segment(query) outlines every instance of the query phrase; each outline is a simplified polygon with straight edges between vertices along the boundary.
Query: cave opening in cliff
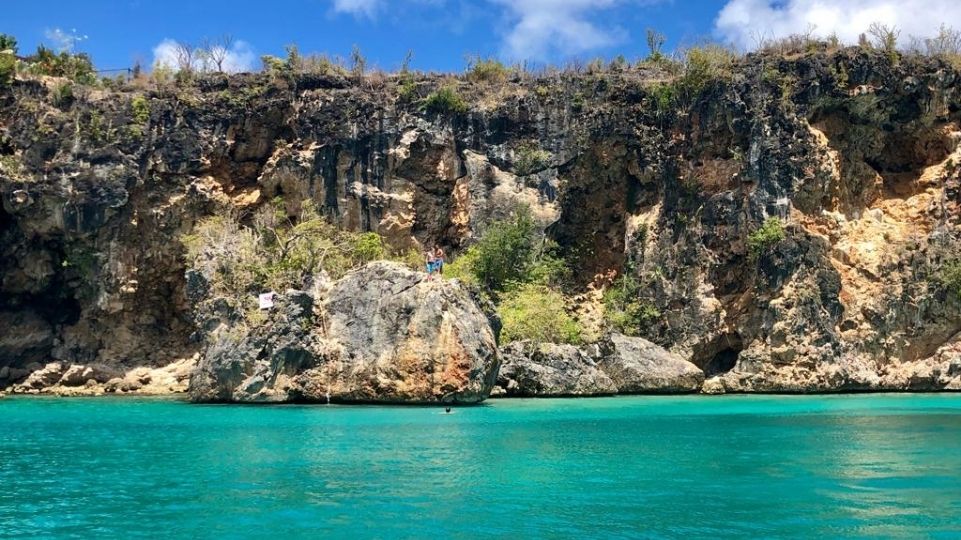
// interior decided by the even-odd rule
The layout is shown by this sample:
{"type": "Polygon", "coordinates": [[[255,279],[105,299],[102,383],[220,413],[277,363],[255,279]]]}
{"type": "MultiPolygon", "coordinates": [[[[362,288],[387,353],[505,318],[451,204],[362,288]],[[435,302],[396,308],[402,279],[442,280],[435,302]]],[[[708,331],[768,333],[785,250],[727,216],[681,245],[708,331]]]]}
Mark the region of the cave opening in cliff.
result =
{"type": "Polygon", "coordinates": [[[733,369],[743,348],[743,341],[738,333],[726,333],[716,337],[695,350],[692,362],[704,371],[706,378],[724,374],[733,369]]]}

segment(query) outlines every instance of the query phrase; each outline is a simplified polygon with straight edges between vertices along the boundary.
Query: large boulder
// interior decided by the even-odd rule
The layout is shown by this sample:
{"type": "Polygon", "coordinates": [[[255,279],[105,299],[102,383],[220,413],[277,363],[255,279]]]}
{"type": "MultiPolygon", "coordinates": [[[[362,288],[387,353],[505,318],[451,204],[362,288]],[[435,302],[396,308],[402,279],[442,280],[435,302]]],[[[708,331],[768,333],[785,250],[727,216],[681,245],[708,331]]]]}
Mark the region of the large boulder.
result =
{"type": "Polygon", "coordinates": [[[616,393],[617,389],[609,376],[600,370],[590,351],[576,346],[544,343],[538,344],[527,341],[513,342],[501,349],[502,364],[497,380],[496,395],[511,397],[548,397],[610,395],[616,393]]]}
{"type": "Polygon", "coordinates": [[[619,394],[643,393],[686,393],[699,391],[704,381],[704,373],[695,365],[642,338],[625,336],[620,334],[612,334],[602,346],[604,350],[599,362],[599,367],[610,376],[619,394]]]}
{"type": "Polygon", "coordinates": [[[425,274],[413,272],[398,263],[376,262],[352,272],[315,297],[304,292],[290,291],[277,297],[266,322],[251,327],[241,322],[224,322],[206,335],[207,350],[190,382],[191,400],[202,402],[289,402],[477,403],[490,395],[498,369],[496,338],[487,317],[464,287],[454,281],[440,280],[428,281],[425,274]]]}

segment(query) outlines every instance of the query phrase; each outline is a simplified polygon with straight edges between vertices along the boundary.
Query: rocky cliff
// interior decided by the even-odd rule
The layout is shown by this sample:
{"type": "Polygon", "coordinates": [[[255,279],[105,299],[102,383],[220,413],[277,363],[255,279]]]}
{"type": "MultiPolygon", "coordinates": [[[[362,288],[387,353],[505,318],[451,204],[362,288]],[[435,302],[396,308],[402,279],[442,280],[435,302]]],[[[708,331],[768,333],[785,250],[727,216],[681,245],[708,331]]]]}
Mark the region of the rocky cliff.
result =
{"type": "Polygon", "coordinates": [[[788,55],[749,55],[679,99],[666,99],[677,87],[672,75],[652,67],[515,77],[498,84],[438,76],[344,78],[333,74],[207,76],[188,84],[106,89],[74,86],[66,93],[62,79],[21,79],[0,91],[0,388],[34,380],[29,389],[60,385],[68,369],[91,369],[91,380],[137,382],[133,374],[212,357],[188,301],[182,238],[203,217],[221,213],[242,220],[254,209],[278,198],[292,217],[308,199],[342,228],[378,232],[397,248],[439,243],[455,254],[481,235],[486,225],[520,202],[531,207],[539,226],[560,245],[586,298],[606,285],[604,275],[631,275],[641,284],[638,295],[660,315],[638,333],[705,372],[707,392],[961,389],[961,305],[957,289],[942,276],[959,258],[961,187],[961,73],[941,61],[856,49],[788,55]],[[456,89],[468,108],[424,107],[424,98],[441,87],[456,89]],[[783,225],[783,236],[759,247],[751,236],[774,217],[783,225]],[[33,376],[55,362],[57,376],[33,376]]]}

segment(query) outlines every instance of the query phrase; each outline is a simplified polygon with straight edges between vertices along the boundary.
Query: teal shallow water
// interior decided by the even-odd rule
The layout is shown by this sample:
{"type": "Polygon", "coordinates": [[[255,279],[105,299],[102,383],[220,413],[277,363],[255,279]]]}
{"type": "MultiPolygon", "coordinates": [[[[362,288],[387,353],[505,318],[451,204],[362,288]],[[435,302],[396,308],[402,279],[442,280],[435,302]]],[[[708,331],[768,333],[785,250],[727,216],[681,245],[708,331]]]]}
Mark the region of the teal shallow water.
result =
{"type": "Polygon", "coordinates": [[[320,538],[643,537],[961,537],[961,395],[863,395],[803,397],[643,397],[572,400],[507,400],[444,414],[433,408],[288,406],[276,407],[196,406],[169,400],[8,398],[0,401],[0,537],[320,538]]]}

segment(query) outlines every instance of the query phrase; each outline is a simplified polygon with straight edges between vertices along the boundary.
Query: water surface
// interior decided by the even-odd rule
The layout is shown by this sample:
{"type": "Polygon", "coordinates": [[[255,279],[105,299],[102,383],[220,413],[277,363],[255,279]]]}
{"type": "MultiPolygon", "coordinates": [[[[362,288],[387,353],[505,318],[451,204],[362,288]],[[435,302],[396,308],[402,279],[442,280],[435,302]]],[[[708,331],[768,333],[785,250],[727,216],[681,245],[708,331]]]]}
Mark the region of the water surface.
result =
{"type": "Polygon", "coordinates": [[[253,407],[192,405],[172,400],[16,398],[0,399],[0,537],[305,538],[335,538],[808,537],[961,537],[961,395],[866,395],[802,397],[748,396],[700,397],[630,397],[572,400],[506,400],[444,414],[436,408],[313,406],[253,407]]]}

